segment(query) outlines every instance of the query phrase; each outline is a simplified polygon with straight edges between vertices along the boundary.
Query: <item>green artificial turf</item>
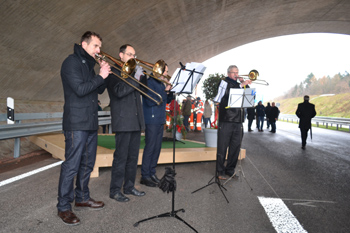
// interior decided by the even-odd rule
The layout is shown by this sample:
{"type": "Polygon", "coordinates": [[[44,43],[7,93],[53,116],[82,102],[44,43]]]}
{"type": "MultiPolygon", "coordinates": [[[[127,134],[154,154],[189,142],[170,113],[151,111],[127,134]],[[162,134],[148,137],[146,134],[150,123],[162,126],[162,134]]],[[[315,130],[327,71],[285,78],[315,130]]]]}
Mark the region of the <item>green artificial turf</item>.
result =
{"type": "MultiPolygon", "coordinates": [[[[98,146],[99,146],[114,150],[115,148],[115,139],[114,135],[98,135],[98,146]]],[[[178,148],[200,148],[205,147],[205,144],[198,143],[186,141],[182,141],[184,142],[184,144],[178,141],[175,142],[175,147],[178,148]]],[[[171,140],[162,142],[162,147],[163,149],[168,148],[173,148],[173,143],[172,138],[171,140]]],[[[141,137],[140,149],[144,149],[145,145],[145,138],[146,137],[142,136],[141,137]]]]}

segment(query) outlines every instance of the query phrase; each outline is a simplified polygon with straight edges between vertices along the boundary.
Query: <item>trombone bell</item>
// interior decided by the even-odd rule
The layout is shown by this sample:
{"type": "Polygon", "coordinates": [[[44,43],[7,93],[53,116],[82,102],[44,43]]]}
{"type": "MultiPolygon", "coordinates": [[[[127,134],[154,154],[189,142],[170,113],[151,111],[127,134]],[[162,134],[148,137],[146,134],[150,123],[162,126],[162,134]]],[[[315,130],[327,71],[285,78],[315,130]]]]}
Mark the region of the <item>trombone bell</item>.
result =
{"type": "Polygon", "coordinates": [[[250,74],[248,75],[250,80],[253,81],[257,80],[258,75],[259,77],[259,72],[256,70],[252,70],[248,73],[250,74]]]}

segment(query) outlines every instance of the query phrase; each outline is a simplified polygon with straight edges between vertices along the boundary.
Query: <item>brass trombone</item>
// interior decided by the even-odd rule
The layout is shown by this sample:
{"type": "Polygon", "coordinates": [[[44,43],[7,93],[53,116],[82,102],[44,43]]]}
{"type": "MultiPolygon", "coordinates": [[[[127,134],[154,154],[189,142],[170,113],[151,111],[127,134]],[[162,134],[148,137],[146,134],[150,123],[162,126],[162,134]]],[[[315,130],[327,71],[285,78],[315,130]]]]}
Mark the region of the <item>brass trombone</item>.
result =
{"type": "Polygon", "coordinates": [[[150,75],[151,77],[168,85],[173,85],[168,81],[172,78],[168,75],[163,75],[165,68],[165,64],[166,64],[164,60],[159,60],[154,64],[146,62],[142,60],[138,59],[135,58],[135,59],[141,67],[150,71],[154,74],[152,75],[154,76],[150,75]],[[167,81],[160,79],[161,76],[165,77],[167,80],[167,81]]]}
{"type": "Polygon", "coordinates": [[[153,101],[158,105],[159,105],[163,102],[161,95],[156,92],[150,88],[146,85],[142,83],[132,76],[130,75],[133,73],[136,66],[136,60],[132,58],[130,59],[126,62],[125,63],[120,60],[108,55],[108,58],[115,63],[120,67],[115,66],[115,65],[108,61],[106,59],[105,53],[101,52],[100,54],[95,54],[95,59],[98,60],[102,60],[108,63],[108,64],[121,72],[121,76],[115,73],[116,72],[110,72],[122,80],[145,96],[152,100],[153,101]],[[146,93],[138,88],[127,81],[126,80],[128,77],[132,79],[144,87],[148,90],[152,92],[159,97],[160,102],[156,100],[146,93]]]}
{"type": "MultiPolygon", "coordinates": [[[[164,60],[159,60],[154,64],[149,63],[141,60],[139,59],[134,58],[134,60],[138,63],[135,65],[138,65],[145,69],[149,70],[149,71],[153,72],[153,75],[148,74],[148,76],[149,76],[155,79],[168,85],[170,85],[172,84],[168,82],[170,79],[171,77],[167,75],[167,76],[162,75],[165,69],[165,64],[166,64],[164,60]],[[168,81],[162,80],[160,77],[163,76],[168,80],[168,81]]],[[[101,50],[100,54],[108,58],[114,62],[118,64],[119,60],[106,53],[102,51],[101,50]]]]}
{"type": "MultiPolygon", "coordinates": [[[[267,81],[258,79],[256,78],[259,76],[259,72],[256,70],[251,70],[248,75],[239,75],[242,76],[248,76],[250,80],[255,82],[257,84],[264,85],[268,86],[270,84],[267,81]]],[[[242,78],[247,79],[247,78],[242,77],[242,78]]]]}

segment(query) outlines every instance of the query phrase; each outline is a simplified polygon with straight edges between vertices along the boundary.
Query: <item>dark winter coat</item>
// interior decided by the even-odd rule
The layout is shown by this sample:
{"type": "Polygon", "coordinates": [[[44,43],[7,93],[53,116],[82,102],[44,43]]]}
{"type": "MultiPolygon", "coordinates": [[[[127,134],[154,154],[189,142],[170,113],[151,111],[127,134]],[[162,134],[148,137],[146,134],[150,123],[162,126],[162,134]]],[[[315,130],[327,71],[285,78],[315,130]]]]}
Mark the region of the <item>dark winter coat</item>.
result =
{"type": "MultiPolygon", "coordinates": [[[[148,87],[157,93],[161,95],[163,102],[158,105],[154,101],[147,97],[143,95],[142,98],[145,123],[146,124],[165,124],[166,118],[166,104],[171,102],[171,101],[173,97],[173,93],[166,94],[165,87],[163,83],[153,78],[149,78],[147,82],[148,83],[148,87]]],[[[154,99],[158,101],[159,100],[159,96],[148,90],[147,93],[150,96],[154,99]]]]}
{"type": "Polygon", "coordinates": [[[276,107],[271,107],[270,114],[269,112],[269,116],[268,119],[269,117],[269,122],[276,122],[276,118],[277,120],[280,112],[279,109],[275,106],[276,107]]]}
{"type": "Polygon", "coordinates": [[[75,44],[74,49],[74,53],[68,56],[64,61],[61,68],[61,77],[63,86],[64,96],[63,125],[63,130],[98,130],[98,94],[102,94],[106,88],[104,80],[100,75],[96,75],[94,71],[94,67],[96,63],[94,58],[93,58],[79,45],[75,44]]]}
{"type": "Polygon", "coordinates": [[[264,105],[261,104],[260,106],[259,103],[256,107],[256,112],[257,116],[265,116],[265,109],[264,105]]]}
{"type": "MultiPolygon", "coordinates": [[[[114,74],[110,74],[106,79],[108,94],[109,94],[111,111],[111,116],[112,132],[123,132],[140,131],[145,129],[144,117],[143,112],[141,100],[140,92],[125,82],[127,82],[140,89],[143,91],[145,91],[139,83],[129,77],[125,79],[118,78],[114,74]]],[[[144,74],[140,79],[141,83],[147,84],[147,78],[144,74]]],[[[120,76],[120,71],[112,67],[112,72],[120,76]]]]}
{"type": "Polygon", "coordinates": [[[244,122],[244,111],[243,114],[240,108],[225,108],[228,106],[229,94],[231,88],[240,88],[240,83],[228,77],[226,77],[225,80],[227,83],[227,85],[224,96],[222,98],[219,105],[219,122],[231,122],[240,123],[244,122]]]}
{"type": "Polygon", "coordinates": [[[309,101],[304,101],[303,103],[299,103],[295,114],[300,118],[299,127],[300,128],[306,129],[310,129],[311,127],[311,119],[316,116],[315,105],[308,102],[309,101]]]}

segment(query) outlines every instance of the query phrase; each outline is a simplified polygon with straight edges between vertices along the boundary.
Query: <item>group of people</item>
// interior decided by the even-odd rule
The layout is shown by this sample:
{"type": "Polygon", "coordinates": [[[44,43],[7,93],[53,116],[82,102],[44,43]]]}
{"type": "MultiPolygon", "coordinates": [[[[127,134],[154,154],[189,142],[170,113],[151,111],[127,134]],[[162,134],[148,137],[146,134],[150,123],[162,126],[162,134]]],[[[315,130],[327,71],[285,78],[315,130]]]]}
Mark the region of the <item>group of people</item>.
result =
{"type": "Polygon", "coordinates": [[[194,99],[189,95],[183,101],[181,110],[183,117],[183,123],[185,127],[187,132],[192,131],[202,131],[202,122],[204,122],[205,126],[205,128],[210,127],[211,121],[210,119],[212,114],[212,108],[208,100],[206,100],[204,104],[200,97],[198,97],[194,99]]]}
{"type": "Polygon", "coordinates": [[[264,131],[263,129],[265,118],[266,116],[267,128],[268,130],[271,124],[271,133],[276,133],[276,122],[278,118],[280,112],[278,108],[275,104],[275,102],[272,102],[272,104],[268,103],[266,107],[262,104],[262,101],[259,101],[257,106],[254,108],[247,108],[248,129],[248,133],[249,132],[253,131],[251,127],[252,127],[252,123],[255,118],[256,120],[256,125],[258,129],[259,133],[264,131]]]}
{"type": "MultiPolygon", "coordinates": [[[[130,201],[128,195],[144,196],[145,192],[135,189],[135,183],[141,135],[141,131],[145,131],[145,146],[143,154],[140,183],[155,188],[160,181],[155,170],[159,157],[165,120],[165,105],[173,99],[173,94],[169,91],[171,86],[166,79],[168,68],[166,64],[162,71],[162,75],[159,79],[148,78],[154,74],[148,75],[140,66],[136,66],[135,71],[131,73],[131,77],[121,78],[124,74],[121,69],[117,69],[118,64],[112,65],[102,59],[96,59],[102,45],[102,39],[100,35],[94,32],[88,31],[82,35],[80,44],[74,44],[74,52],[65,59],[61,68],[61,76],[64,93],[63,129],[65,138],[65,160],[61,166],[58,189],[58,216],[68,225],[78,225],[81,221],[72,210],[71,202],[75,201],[75,208],[81,208],[100,209],[104,208],[104,203],[91,198],[88,186],[91,173],[95,163],[97,147],[98,115],[99,106],[98,95],[103,93],[107,88],[110,100],[111,123],[112,131],[115,135],[116,148],[113,155],[113,159],[109,194],[110,198],[120,202],[130,201]],[[162,96],[162,101],[159,105],[148,97],[160,98],[144,87],[147,87],[162,96]],[[94,67],[97,61],[100,67],[98,75],[95,72],[94,67]],[[136,88],[148,94],[141,99],[140,93],[136,88]],[[76,184],[74,188],[74,180],[76,176],[76,184]]],[[[119,49],[119,58],[125,64],[129,59],[136,58],[135,48],[129,44],[124,44],[119,49]]]]}
{"type": "MultiPolygon", "coordinates": [[[[97,147],[98,113],[99,108],[98,95],[103,93],[107,89],[110,99],[111,125],[112,131],[115,135],[115,142],[116,148],[113,155],[109,197],[119,202],[126,202],[130,200],[128,195],[140,197],[145,195],[145,192],[135,189],[135,183],[141,134],[141,130],[145,132],[145,145],[142,162],[140,183],[150,187],[157,187],[160,181],[156,174],[156,168],[161,148],[164,126],[166,119],[166,103],[175,102],[171,88],[165,77],[168,72],[168,65],[165,66],[159,79],[149,78],[152,74],[148,75],[140,66],[136,66],[135,71],[126,78],[121,78],[124,74],[121,69],[117,69],[117,64],[112,66],[103,59],[96,59],[102,45],[102,39],[100,35],[94,32],[88,31],[82,35],[80,44],[74,44],[74,52],[65,59],[61,68],[61,76],[64,94],[63,128],[65,140],[65,160],[61,166],[58,188],[58,201],[57,205],[58,215],[67,225],[78,225],[81,221],[72,210],[71,204],[75,201],[75,208],[101,209],[105,206],[103,202],[94,200],[90,195],[89,186],[89,179],[95,163],[97,147]],[[158,99],[155,92],[161,96],[163,101],[159,104],[149,98],[158,99]],[[100,66],[98,74],[95,73],[94,67],[97,62],[100,66]],[[148,94],[141,99],[140,93],[136,88],[148,94]],[[150,92],[149,89],[156,91],[150,92]]],[[[227,85],[225,92],[219,104],[219,116],[216,175],[218,179],[227,179],[227,176],[234,176],[243,137],[243,128],[244,114],[240,109],[232,108],[227,108],[230,89],[249,87],[251,80],[244,80],[238,75],[238,66],[230,65],[227,70],[225,81],[227,85]],[[226,155],[228,156],[225,164],[226,155]]],[[[206,127],[211,115],[211,111],[206,112],[206,108],[211,109],[207,100],[204,105],[197,97],[195,107],[189,95],[182,108],[185,126],[190,130],[188,118],[194,117],[194,109],[196,109],[196,123],[201,125],[203,112],[206,127]]],[[[135,48],[129,44],[124,44],[119,49],[119,58],[124,64],[131,59],[136,58],[135,48]]],[[[274,133],[278,113],[271,114],[277,108],[273,102],[268,116],[274,133]]],[[[260,102],[256,109],[261,129],[263,125],[263,118],[261,110],[265,116],[266,110],[260,102]]],[[[311,111],[305,114],[305,104],[298,107],[297,115],[313,117],[315,113],[311,111]]],[[[305,134],[307,130],[303,128],[302,137],[306,139],[305,134]]],[[[307,143],[303,141],[303,148],[307,143]]]]}

